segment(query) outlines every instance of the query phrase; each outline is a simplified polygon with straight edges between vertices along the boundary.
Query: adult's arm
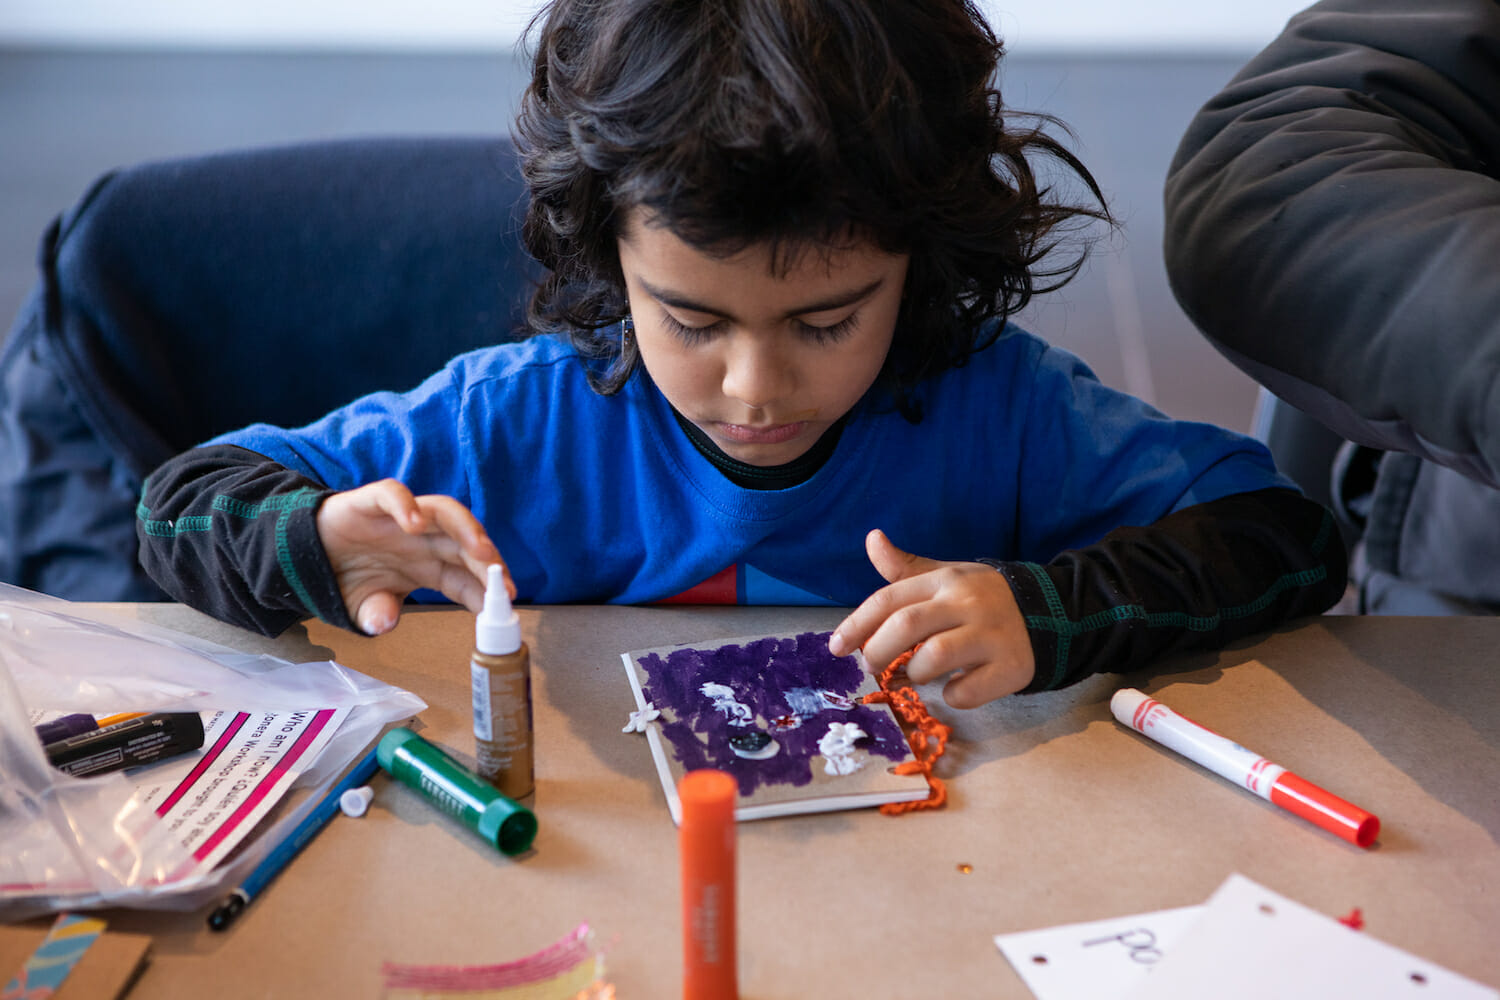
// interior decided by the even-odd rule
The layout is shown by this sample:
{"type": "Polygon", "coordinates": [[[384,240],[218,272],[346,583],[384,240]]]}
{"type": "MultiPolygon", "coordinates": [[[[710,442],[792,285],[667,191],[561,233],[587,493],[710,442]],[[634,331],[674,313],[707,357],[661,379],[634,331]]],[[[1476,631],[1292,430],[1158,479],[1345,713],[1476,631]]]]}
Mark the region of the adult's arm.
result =
{"type": "Polygon", "coordinates": [[[1191,319],[1228,357],[1270,389],[1351,440],[1389,450],[1411,451],[1500,487],[1500,46],[1500,5],[1493,0],[1326,0],[1305,10],[1196,115],[1182,141],[1165,184],[1165,255],[1171,285],[1191,319]]]}

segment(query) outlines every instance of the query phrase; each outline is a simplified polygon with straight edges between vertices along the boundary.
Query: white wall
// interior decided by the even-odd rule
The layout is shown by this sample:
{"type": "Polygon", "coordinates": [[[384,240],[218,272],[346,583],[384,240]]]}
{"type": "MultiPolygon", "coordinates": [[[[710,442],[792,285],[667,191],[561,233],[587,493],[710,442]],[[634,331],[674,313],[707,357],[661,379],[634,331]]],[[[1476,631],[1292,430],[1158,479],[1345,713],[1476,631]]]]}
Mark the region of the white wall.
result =
{"type": "Polygon", "coordinates": [[[1311,4],[1314,0],[1139,0],[1133,3],[1116,0],[978,0],[1012,51],[1041,49],[1224,50],[1255,51],[1275,37],[1293,14],[1311,4]]]}
{"type": "MultiPolygon", "coordinates": [[[[0,4],[0,44],[228,47],[484,49],[510,48],[539,0],[3,0],[0,4]]],[[[980,0],[1013,51],[1070,49],[1181,50],[1254,50],[1274,36],[1289,16],[1312,0],[1139,0],[1135,4],[1110,0],[980,0]]]]}

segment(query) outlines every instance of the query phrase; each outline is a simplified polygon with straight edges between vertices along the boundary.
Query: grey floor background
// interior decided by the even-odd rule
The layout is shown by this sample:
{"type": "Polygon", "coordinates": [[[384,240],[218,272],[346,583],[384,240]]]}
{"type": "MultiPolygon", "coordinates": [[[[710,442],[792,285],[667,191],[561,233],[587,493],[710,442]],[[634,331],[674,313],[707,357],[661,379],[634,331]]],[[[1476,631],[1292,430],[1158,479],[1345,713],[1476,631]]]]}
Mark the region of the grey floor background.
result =
{"type": "MultiPolygon", "coordinates": [[[[239,147],[354,135],[495,133],[507,130],[526,73],[511,55],[309,54],[98,52],[0,50],[0,338],[34,280],[34,246],[49,220],[76,200],[95,177],[115,166],[239,147]]],[[[1161,263],[1161,185],[1176,142],[1191,115],[1249,57],[1244,55],[1012,55],[1004,68],[1001,90],[1009,106],[1056,115],[1077,135],[1071,144],[1101,182],[1123,227],[1099,243],[1080,279],[1027,309],[1022,324],[1085,358],[1105,381],[1150,400],[1173,416],[1207,420],[1248,431],[1257,393],[1252,382],[1223,360],[1194,330],[1171,297],[1161,263]]]]}

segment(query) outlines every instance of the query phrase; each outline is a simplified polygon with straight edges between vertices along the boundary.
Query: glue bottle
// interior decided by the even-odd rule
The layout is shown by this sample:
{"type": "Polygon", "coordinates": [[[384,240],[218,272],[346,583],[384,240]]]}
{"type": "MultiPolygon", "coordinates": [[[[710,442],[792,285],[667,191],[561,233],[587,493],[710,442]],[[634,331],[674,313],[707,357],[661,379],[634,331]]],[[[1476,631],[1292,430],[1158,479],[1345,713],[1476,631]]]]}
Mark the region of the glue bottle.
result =
{"type": "Polygon", "coordinates": [[[476,621],[476,640],[471,659],[471,689],[478,773],[505,796],[516,800],[532,793],[534,786],[534,762],[529,650],[522,640],[519,620],[512,606],[500,564],[489,565],[484,605],[476,621]]]}

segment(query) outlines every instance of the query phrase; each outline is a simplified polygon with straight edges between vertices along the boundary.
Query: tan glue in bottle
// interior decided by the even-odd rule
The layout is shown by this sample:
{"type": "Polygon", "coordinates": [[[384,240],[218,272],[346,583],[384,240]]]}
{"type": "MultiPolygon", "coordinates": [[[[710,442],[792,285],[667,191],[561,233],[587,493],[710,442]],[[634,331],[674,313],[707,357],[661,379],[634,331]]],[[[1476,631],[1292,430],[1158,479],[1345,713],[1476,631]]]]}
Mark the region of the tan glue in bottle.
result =
{"type": "Polygon", "coordinates": [[[471,659],[471,690],[478,773],[509,799],[520,799],[534,790],[534,762],[529,650],[521,639],[520,622],[510,602],[501,565],[488,566],[484,606],[476,621],[476,640],[471,659]]]}

